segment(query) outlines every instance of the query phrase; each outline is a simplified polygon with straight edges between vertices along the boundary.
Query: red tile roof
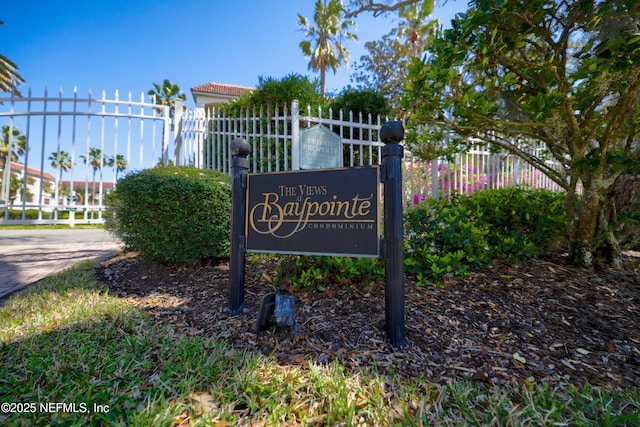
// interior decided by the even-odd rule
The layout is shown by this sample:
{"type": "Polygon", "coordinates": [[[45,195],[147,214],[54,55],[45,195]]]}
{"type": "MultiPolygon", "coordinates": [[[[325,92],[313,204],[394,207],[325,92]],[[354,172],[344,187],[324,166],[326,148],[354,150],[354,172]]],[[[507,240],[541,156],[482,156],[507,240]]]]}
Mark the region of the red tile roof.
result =
{"type": "Polygon", "coordinates": [[[255,88],[242,86],[211,82],[191,88],[192,93],[195,92],[207,93],[219,95],[232,96],[240,96],[251,90],[255,88]]]}
{"type": "MultiPolygon", "coordinates": [[[[30,176],[39,178],[41,175],[41,171],[38,169],[30,167],[27,167],[27,175],[30,176]]],[[[17,172],[24,172],[25,168],[23,164],[15,162],[11,162],[11,170],[17,172]]],[[[42,177],[46,180],[56,180],[51,174],[47,172],[43,172],[42,177]]],[[[5,159],[0,159],[0,168],[4,169],[5,159]]]]}

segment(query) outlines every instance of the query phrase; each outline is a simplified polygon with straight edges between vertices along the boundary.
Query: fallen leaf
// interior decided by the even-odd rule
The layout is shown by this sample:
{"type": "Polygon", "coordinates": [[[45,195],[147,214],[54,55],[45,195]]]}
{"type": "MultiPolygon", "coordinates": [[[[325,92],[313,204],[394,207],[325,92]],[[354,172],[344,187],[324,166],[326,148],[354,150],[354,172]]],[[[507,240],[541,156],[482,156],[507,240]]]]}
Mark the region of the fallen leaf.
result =
{"type": "Polygon", "coordinates": [[[203,412],[211,412],[219,408],[213,396],[207,392],[192,392],[189,396],[193,403],[199,405],[203,412]]]}
{"type": "Polygon", "coordinates": [[[526,364],[526,359],[517,352],[513,354],[513,358],[517,361],[523,364],[526,364]]]}
{"type": "Polygon", "coordinates": [[[261,276],[267,283],[272,283],[272,280],[269,274],[264,271],[262,271],[261,276]]]}

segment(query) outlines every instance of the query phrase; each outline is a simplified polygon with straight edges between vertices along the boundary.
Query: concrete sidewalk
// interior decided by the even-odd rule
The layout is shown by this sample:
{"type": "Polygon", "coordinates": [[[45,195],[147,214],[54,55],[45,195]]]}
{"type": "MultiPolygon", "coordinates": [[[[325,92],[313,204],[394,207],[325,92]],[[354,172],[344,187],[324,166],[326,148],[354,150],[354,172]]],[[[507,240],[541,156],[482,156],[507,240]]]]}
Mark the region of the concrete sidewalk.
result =
{"type": "Polygon", "coordinates": [[[13,293],[48,276],[69,268],[83,260],[93,259],[115,255],[122,247],[121,243],[103,230],[98,229],[84,230],[57,230],[0,230],[0,302],[13,293]]]}

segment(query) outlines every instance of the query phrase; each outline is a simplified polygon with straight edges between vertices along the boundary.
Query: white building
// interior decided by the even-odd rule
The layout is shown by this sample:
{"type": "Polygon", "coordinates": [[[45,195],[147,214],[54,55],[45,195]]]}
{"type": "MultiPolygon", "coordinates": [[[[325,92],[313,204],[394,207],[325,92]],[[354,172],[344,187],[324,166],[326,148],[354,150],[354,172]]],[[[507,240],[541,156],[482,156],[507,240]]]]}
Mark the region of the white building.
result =
{"type": "MultiPolygon", "coordinates": [[[[26,204],[38,203],[42,195],[42,204],[51,205],[53,202],[56,179],[50,173],[29,167],[25,168],[23,164],[16,162],[11,162],[11,176],[20,180],[24,183],[26,182],[26,204]]],[[[18,192],[12,192],[9,196],[9,203],[13,205],[23,204],[24,186],[18,192]]],[[[0,185],[5,186],[3,180],[5,176],[5,159],[0,159],[0,185]]],[[[0,204],[4,204],[4,201],[0,200],[0,204]]]]}

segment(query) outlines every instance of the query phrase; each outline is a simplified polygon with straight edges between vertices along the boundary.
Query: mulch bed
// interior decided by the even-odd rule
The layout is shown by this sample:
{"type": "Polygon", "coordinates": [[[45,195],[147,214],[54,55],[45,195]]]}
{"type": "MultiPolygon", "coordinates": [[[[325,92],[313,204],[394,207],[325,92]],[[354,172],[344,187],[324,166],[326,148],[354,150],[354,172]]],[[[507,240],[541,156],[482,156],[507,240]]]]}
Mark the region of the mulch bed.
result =
{"type": "Polygon", "coordinates": [[[447,280],[445,288],[418,286],[408,277],[405,284],[407,346],[400,349],[391,347],[385,339],[384,284],[331,287],[325,292],[290,291],[286,287],[272,282],[274,265],[255,263],[247,264],[245,308],[241,315],[230,317],[228,311],[229,268],[226,262],[209,262],[185,269],[170,268],[147,262],[129,253],[102,262],[98,269],[98,279],[108,286],[110,292],[172,325],[178,333],[207,336],[226,341],[236,349],[261,352],[274,356],[279,363],[305,365],[310,360],[322,364],[337,360],[349,368],[370,368],[379,372],[443,383],[453,380],[466,380],[491,384],[548,384],[554,388],[565,388],[567,384],[630,387],[640,387],[640,278],[635,271],[590,271],[570,266],[560,257],[552,261],[530,260],[518,265],[497,264],[490,268],[477,270],[465,278],[447,280]],[[269,325],[265,331],[256,334],[254,330],[262,296],[271,291],[285,293],[295,298],[297,330],[269,325]]]}

